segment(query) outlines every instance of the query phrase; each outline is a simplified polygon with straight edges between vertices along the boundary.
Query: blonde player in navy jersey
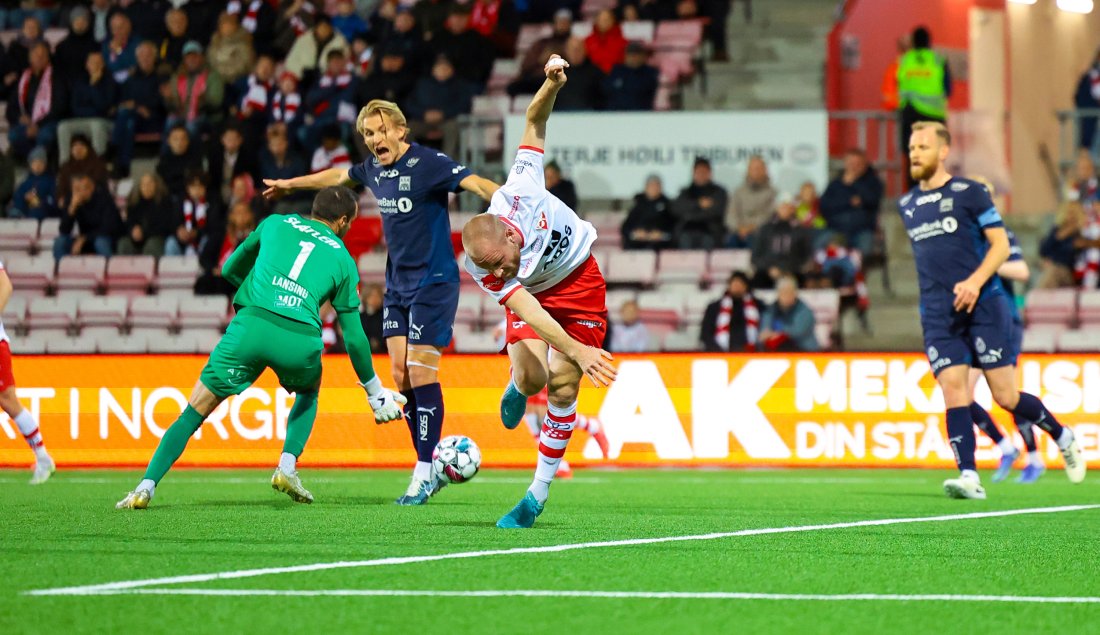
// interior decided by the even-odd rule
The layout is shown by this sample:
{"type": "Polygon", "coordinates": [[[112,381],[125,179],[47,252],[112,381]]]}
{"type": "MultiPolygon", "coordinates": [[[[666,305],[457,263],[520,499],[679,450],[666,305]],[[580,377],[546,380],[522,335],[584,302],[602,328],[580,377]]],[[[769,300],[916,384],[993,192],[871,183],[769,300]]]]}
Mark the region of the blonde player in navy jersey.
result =
{"type": "Polygon", "coordinates": [[[609,385],[616,377],[610,354],[600,348],[607,328],[606,283],[590,250],[597,236],[594,227],[546,190],[543,170],[547,121],[559,90],[566,81],[566,61],[553,54],[545,66],[546,79],[528,106],[524,133],[507,181],[492,198],[488,211],[471,219],[462,232],[467,256],[466,270],[484,291],[507,309],[506,338],[513,374],[508,391],[516,388],[521,395],[535,395],[546,385],[550,401],[539,439],[538,460],[532,484],[517,505],[496,523],[500,528],[530,528],[544,509],[549,489],[575,427],[580,380],[587,375],[596,386],[609,385]]]}
{"type": "Polygon", "coordinates": [[[943,123],[919,122],[913,125],[909,148],[911,177],[920,184],[899,199],[899,213],[912,244],[920,289],[920,314],[927,356],[945,398],[947,434],[961,475],[943,482],[944,491],[951,498],[982,499],[987,497],[975,467],[975,436],[970,407],[973,402],[968,376],[972,364],[981,367],[995,401],[1004,409],[1048,432],[1063,453],[1068,478],[1076,484],[1085,478],[1086,466],[1071,429],[1062,426],[1037,397],[1017,390],[1015,366],[1017,352],[1012,341],[1012,316],[1001,280],[996,273],[1010,255],[1009,243],[1004,224],[986,189],[975,181],[950,176],[945,165],[950,149],[950,135],[943,123]]]}
{"type": "Polygon", "coordinates": [[[451,342],[459,295],[458,270],[453,252],[448,210],[448,195],[463,189],[488,201],[499,186],[473,173],[441,152],[409,141],[406,118],[395,103],[374,99],[360,111],[356,125],[372,157],[349,169],[334,168],[311,175],[282,180],[266,180],[265,197],[274,198],[299,190],[311,190],[329,186],[360,184],[371,190],[380,207],[388,253],[383,325],[395,383],[407,400],[405,413],[417,459],[409,487],[395,502],[402,505],[422,505],[444,485],[432,472],[432,453],[440,438],[444,420],[444,403],[438,376],[442,351],[451,342]]]}

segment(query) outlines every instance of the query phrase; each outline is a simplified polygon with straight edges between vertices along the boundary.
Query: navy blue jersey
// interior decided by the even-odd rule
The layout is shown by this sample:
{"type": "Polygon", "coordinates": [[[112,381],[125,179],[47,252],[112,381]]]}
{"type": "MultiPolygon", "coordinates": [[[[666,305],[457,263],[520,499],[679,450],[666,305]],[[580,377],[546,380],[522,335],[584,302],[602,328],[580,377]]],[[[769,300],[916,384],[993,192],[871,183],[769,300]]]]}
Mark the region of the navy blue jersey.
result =
{"type": "MultiPolygon", "coordinates": [[[[1014,322],[1022,322],[1016,298],[1015,287],[1014,282],[1005,278],[1001,278],[1001,282],[1007,296],[1012,313],[1014,322]]],[[[1008,237],[1010,248],[1010,252],[1006,262],[1020,261],[1024,260],[1022,249],[1014,232],[1006,227],[1006,232],[1008,237]]]]}
{"type": "MultiPolygon", "coordinates": [[[[1003,227],[1003,222],[984,186],[968,179],[953,177],[941,188],[924,191],[917,187],[899,199],[899,211],[912,245],[919,280],[921,308],[925,310],[951,312],[954,301],[954,287],[977,270],[989,249],[989,244],[984,234],[985,229],[1003,227]]],[[[994,274],[982,288],[978,302],[992,295],[1005,295],[1000,278],[994,274]]]]}
{"type": "Polygon", "coordinates": [[[369,188],[379,202],[388,252],[386,289],[398,292],[411,292],[428,285],[440,283],[458,284],[458,271],[452,245],[448,209],[448,193],[458,191],[462,180],[471,175],[469,170],[446,155],[435,150],[413,143],[401,157],[390,166],[383,166],[373,157],[351,168],[348,173],[351,179],[369,188]]]}

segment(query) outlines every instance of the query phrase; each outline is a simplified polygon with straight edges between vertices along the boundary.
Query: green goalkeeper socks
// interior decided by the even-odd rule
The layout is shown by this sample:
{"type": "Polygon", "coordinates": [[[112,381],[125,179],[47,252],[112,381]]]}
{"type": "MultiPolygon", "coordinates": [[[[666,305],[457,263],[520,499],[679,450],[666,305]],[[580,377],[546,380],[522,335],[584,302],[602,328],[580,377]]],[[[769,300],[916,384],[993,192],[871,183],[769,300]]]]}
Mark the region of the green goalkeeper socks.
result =
{"type": "Polygon", "coordinates": [[[188,405],[177,420],[170,427],[163,436],[147,468],[144,478],[158,483],[181,455],[191,437],[198,430],[205,418],[188,405]]]}
{"type": "Polygon", "coordinates": [[[284,442],[283,451],[297,457],[301,455],[311,434],[317,410],[318,395],[316,392],[306,393],[298,392],[287,420],[286,438],[284,442]]]}

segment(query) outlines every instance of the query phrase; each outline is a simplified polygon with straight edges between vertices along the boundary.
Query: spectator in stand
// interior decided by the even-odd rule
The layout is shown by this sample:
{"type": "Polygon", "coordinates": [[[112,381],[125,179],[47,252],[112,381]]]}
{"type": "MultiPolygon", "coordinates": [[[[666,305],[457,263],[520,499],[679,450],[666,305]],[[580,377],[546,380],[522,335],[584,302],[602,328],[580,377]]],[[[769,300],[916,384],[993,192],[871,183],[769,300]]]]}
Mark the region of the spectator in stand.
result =
{"type": "MultiPolygon", "coordinates": [[[[1100,49],[1094,56],[1091,66],[1084,72],[1080,78],[1075,92],[1074,101],[1075,108],[1079,110],[1100,108],[1100,49]]],[[[1078,129],[1079,133],[1078,147],[1087,151],[1092,152],[1096,143],[1096,132],[1098,120],[1097,116],[1081,116],[1078,129]]]]}
{"type": "Polygon", "coordinates": [[[257,175],[257,156],[256,148],[245,148],[244,143],[244,134],[238,121],[230,120],[223,128],[220,138],[220,144],[214,146],[207,160],[208,186],[222,201],[228,201],[233,179],[242,174],[257,175]]]}
{"type": "Polygon", "coordinates": [[[370,44],[380,47],[389,37],[392,34],[399,4],[397,0],[381,0],[376,9],[369,16],[368,21],[370,26],[369,35],[370,44]]]}
{"type": "Polygon", "coordinates": [[[347,40],[334,29],[330,19],[324,14],[317,14],[313,27],[296,39],[285,60],[285,69],[299,78],[307,86],[312,84],[313,78],[317,76],[330,51],[335,50],[345,51],[345,56],[348,49],[347,40]]]}
{"type": "Polygon", "coordinates": [[[671,211],[672,203],[663,192],[662,181],[658,175],[654,174],[647,178],[643,192],[635,195],[633,204],[621,228],[623,249],[661,249],[671,247],[676,220],[671,211]]]}
{"type": "Polygon", "coordinates": [[[70,195],[70,186],[74,175],[81,174],[92,178],[98,187],[106,190],[108,175],[106,163],[94,150],[88,137],[78,132],[71,139],[68,158],[61,166],[58,172],[58,178],[57,195],[58,199],[68,199],[70,195]]]}
{"type": "Polygon", "coordinates": [[[862,266],[862,256],[860,251],[847,248],[844,235],[839,233],[832,233],[830,239],[822,248],[815,250],[814,259],[815,267],[806,277],[806,288],[838,289],[842,302],[853,299],[865,331],[869,329],[866,319],[866,312],[869,302],[862,266]]]}
{"type": "Polygon", "coordinates": [[[66,75],[66,80],[70,82],[79,77],[89,54],[100,51],[102,47],[95,40],[91,31],[90,13],[87,8],[77,5],[69,14],[70,27],[68,36],[57,45],[54,56],[54,60],[58,70],[66,75]]]}
{"type": "Polygon", "coordinates": [[[183,49],[188,42],[189,19],[186,13],[181,9],[176,8],[168,11],[165,16],[166,34],[160,41],[157,48],[159,67],[158,72],[163,75],[172,75],[183,61],[183,49]]]}
{"type": "Polygon", "coordinates": [[[813,251],[809,232],[798,223],[795,214],[796,208],[790,196],[784,196],[779,202],[773,218],[759,228],[755,234],[752,252],[752,263],[755,274],[753,281],[755,288],[772,288],[780,278],[787,276],[804,276],[813,266],[813,251]]]}
{"type": "Polygon", "coordinates": [[[320,172],[331,168],[348,169],[352,167],[349,153],[342,140],[342,136],[339,127],[333,125],[321,130],[321,144],[313,154],[310,167],[312,173],[320,172]]]}
{"type": "Polygon", "coordinates": [[[632,42],[627,45],[625,61],[614,66],[606,79],[607,109],[613,111],[650,111],[654,109],[655,99],[659,82],[659,74],[656,68],[648,64],[649,49],[642,42],[632,42]]]}
{"type": "Polygon", "coordinates": [[[59,155],[69,148],[73,133],[83,133],[89,136],[93,147],[98,154],[103,155],[107,152],[111,123],[109,118],[113,117],[118,101],[118,86],[106,70],[105,60],[99,52],[93,52],[88,55],[85,65],[86,75],[71,82],[69,116],[58,123],[58,139],[59,155]]]}
{"type": "Polygon", "coordinates": [[[156,70],[156,47],[149,42],[142,42],[136,49],[137,67],[120,89],[119,101],[112,132],[112,145],[115,149],[114,175],[117,179],[129,176],[134,146],[135,136],[139,134],[160,133],[165,128],[165,113],[161,96],[161,79],[156,70]]]}
{"type": "Polygon", "coordinates": [[[575,185],[572,181],[563,177],[562,171],[560,166],[556,161],[552,160],[545,164],[544,169],[544,178],[545,186],[548,192],[556,197],[568,207],[576,212],[580,212],[578,196],[575,185]]]}
{"type": "Polygon", "coordinates": [[[621,5],[623,22],[641,20],[658,22],[666,20],[672,20],[676,18],[676,9],[675,2],[671,0],[629,0],[621,5]]]}
{"type": "Polygon", "coordinates": [[[314,25],[315,19],[318,12],[313,0],[291,0],[280,2],[277,11],[277,16],[275,24],[274,47],[278,52],[285,53],[292,49],[298,38],[309,31],[314,25]]]}
{"type": "Polygon", "coordinates": [[[361,86],[357,102],[362,103],[368,103],[372,100],[379,99],[400,103],[404,103],[416,85],[416,77],[406,70],[406,58],[397,51],[384,50],[377,70],[367,77],[361,86]]]}
{"type": "Polygon", "coordinates": [[[207,128],[219,125],[222,119],[222,110],[225,94],[225,86],[222,77],[216,72],[207,67],[203,53],[203,48],[198,42],[190,41],[183,48],[183,61],[178,72],[171,77],[162,89],[166,108],[168,112],[167,129],[183,123],[192,137],[199,139],[207,128]]]}
{"type": "MultiPolygon", "coordinates": [[[[306,172],[304,159],[291,148],[287,128],[283,125],[276,124],[269,127],[266,137],[266,146],[260,155],[256,185],[260,186],[259,174],[264,178],[281,179],[289,179],[306,172]]],[[[281,205],[284,201],[291,200],[290,207],[298,206],[303,200],[310,200],[310,196],[304,192],[296,192],[275,202],[275,213],[287,213],[279,210],[289,208],[285,205],[281,205]]]]}
{"type": "Polygon", "coordinates": [[[627,300],[620,306],[619,319],[613,328],[610,352],[619,353],[639,353],[651,350],[649,330],[644,323],[640,321],[639,308],[637,302],[633,300],[627,300]]]}
{"type": "Polygon", "coordinates": [[[284,71],[280,76],[278,86],[278,91],[273,95],[270,113],[267,126],[282,125],[285,132],[297,139],[297,130],[302,118],[300,114],[301,102],[301,96],[298,90],[298,80],[296,76],[288,71],[284,71]]]}
{"type": "Polygon", "coordinates": [[[727,30],[732,0],[702,0],[702,14],[706,18],[704,35],[711,45],[712,55],[711,60],[715,62],[724,62],[729,61],[728,48],[728,39],[727,30]]]}
{"type": "Polygon", "coordinates": [[[424,40],[424,36],[414,16],[413,10],[407,7],[399,6],[396,12],[392,30],[381,45],[385,50],[399,53],[406,59],[406,66],[410,72],[420,75],[430,73],[430,65],[434,61],[424,40]]]}
{"type": "Polygon", "coordinates": [[[278,3],[270,2],[266,0],[231,0],[226,7],[226,11],[237,16],[243,29],[251,34],[253,44],[258,55],[274,55],[276,51],[275,42],[276,8],[278,3]]]}
{"type": "Polygon", "coordinates": [[[132,24],[130,19],[124,12],[115,12],[110,19],[111,38],[103,44],[102,51],[106,63],[107,71],[118,84],[124,83],[136,65],[136,53],[137,41],[132,36],[132,24]]]}
{"type": "Polygon", "coordinates": [[[594,22],[592,31],[586,39],[586,51],[589,59],[605,73],[610,73],[615,66],[624,62],[626,54],[627,42],[622,33],[621,26],[617,23],[614,13],[611,9],[605,9],[598,13],[594,22]]]}
{"type": "Polygon", "coordinates": [[[192,146],[190,136],[185,126],[179,124],[168,130],[166,145],[161,151],[156,168],[156,172],[164,181],[171,196],[176,199],[181,199],[186,195],[187,183],[187,175],[192,172],[202,170],[201,154],[192,146]]]}
{"type": "Polygon", "coordinates": [[[699,7],[695,0],[677,0],[675,9],[677,20],[695,20],[699,18],[699,7]]]}
{"type": "Polygon", "coordinates": [[[25,178],[14,191],[12,216],[41,220],[48,217],[55,217],[59,215],[56,203],[55,192],[56,188],[55,181],[56,177],[48,171],[48,158],[46,150],[41,147],[36,147],[28,155],[29,172],[25,178]]]}
{"type": "Polygon", "coordinates": [[[813,352],[820,350],[820,345],[815,334],[816,321],[812,310],[798,298],[798,282],[794,277],[784,276],[777,283],[777,301],[765,310],[761,326],[760,340],[761,348],[768,351],[813,352]]]}
{"type": "Polygon", "coordinates": [[[342,134],[350,130],[356,114],[354,102],[358,87],[353,74],[349,72],[345,51],[340,49],[332,49],[327,54],[325,70],[316,83],[305,95],[304,110],[305,115],[304,124],[299,130],[299,141],[307,150],[318,147],[321,129],[335,125],[341,128],[342,134]]]}
{"type": "Polygon", "coordinates": [[[830,230],[844,235],[848,245],[864,254],[870,253],[878,223],[878,213],[885,186],[870,165],[863,151],[859,149],[851,149],[845,154],[843,171],[829,183],[820,200],[821,214],[830,230]]]}
{"type": "Polygon", "coordinates": [[[354,3],[350,0],[341,0],[337,2],[335,14],[332,17],[332,22],[334,27],[349,43],[358,37],[366,35],[369,31],[370,27],[366,21],[356,12],[354,3]]]}
{"type": "Polygon", "coordinates": [[[246,144],[250,147],[257,148],[263,139],[276,89],[274,79],[275,61],[269,55],[260,55],[257,59],[252,72],[246,77],[239,79],[231,88],[231,103],[229,112],[241,122],[246,144]]]}
{"type": "Polygon", "coordinates": [[[351,69],[357,80],[361,80],[368,76],[373,68],[373,59],[374,51],[365,35],[360,35],[352,40],[350,46],[350,63],[351,69]]]}
{"type": "Polygon", "coordinates": [[[23,73],[30,66],[30,52],[38,44],[44,44],[48,46],[43,37],[43,29],[39,20],[32,16],[25,16],[22,21],[21,29],[15,39],[10,43],[7,53],[10,70],[18,75],[23,73]]]}
{"type": "Polygon", "coordinates": [[[552,54],[564,55],[565,45],[570,37],[573,23],[573,13],[567,9],[559,9],[554,15],[552,25],[552,33],[548,36],[539,40],[532,45],[524,55],[516,79],[507,86],[507,93],[511,96],[526,94],[534,94],[545,81],[544,65],[552,54]]]}
{"type": "Polygon", "coordinates": [[[442,31],[450,10],[450,3],[446,0],[418,0],[412,7],[411,12],[423,35],[424,40],[431,41],[438,33],[442,31]]]}
{"type": "Polygon", "coordinates": [[[163,180],[153,172],[146,172],[138,179],[137,186],[132,189],[127,204],[124,235],[118,241],[117,252],[121,255],[133,255],[138,254],[159,257],[164,255],[167,239],[174,231],[174,204],[163,180]]]}
{"type": "Polygon", "coordinates": [[[457,117],[471,112],[473,95],[478,91],[473,84],[455,75],[454,65],[446,57],[440,56],[432,67],[431,76],[419,79],[405,109],[409,118],[409,131],[421,143],[441,150],[449,156],[457,156],[459,136],[457,117]]]}
{"type": "Polygon", "coordinates": [[[93,35],[96,41],[101,44],[106,41],[110,37],[109,18],[117,9],[113,0],[92,0],[90,9],[93,35]]]}
{"type": "Polygon", "coordinates": [[[168,0],[131,0],[123,10],[131,21],[133,33],[137,42],[147,41],[157,41],[165,34],[164,23],[165,15],[172,5],[168,0]]]}
{"type": "Polygon", "coordinates": [[[795,200],[796,208],[796,218],[801,225],[811,232],[813,245],[815,250],[824,247],[830,239],[831,232],[827,231],[825,219],[820,216],[820,203],[815,184],[811,181],[806,181],[802,185],[795,200]]]}
{"type": "Polygon", "coordinates": [[[503,58],[515,58],[515,46],[519,28],[519,19],[514,2],[503,0],[474,0],[472,4],[471,17],[471,25],[474,30],[490,40],[494,46],[495,53],[494,57],[503,58]]]}
{"type": "Polygon", "coordinates": [[[744,182],[733,193],[730,207],[726,216],[726,224],[730,232],[727,242],[727,247],[738,248],[752,248],[754,241],[754,235],[758,228],[770,218],[775,207],[777,192],[770,182],[767,165],[762,157],[755,155],[748,160],[744,182]]]}
{"type": "MultiPolygon", "coordinates": [[[[437,32],[431,41],[430,45],[436,57],[444,56],[454,64],[456,75],[476,86],[478,93],[484,90],[490,75],[494,59],[492,42],[470,27],[470,8],[463,5],[453,5],[444,29],[437,32]]],[[[571,67],[569,80],[573,81],[573,71],[571,67]]]]}
{"type": "Polygon", "coordinates": [[[387,347],[386,340],[383,334],[383,320],[384,316],[383,305],[384,294],[381,285],[375,284],[361,284],[362,294],[362,304],[360,312],[361,321],[371,347],[371,351],[376,354],[387,354],[387,347]]]}
{"type": "Polygon", "coordinates": [[[15,88],[11,93],[6,111],[9,124],[8,136],[13,156],[19,160],[23,160],[34,146],[53,147],[57,137],[57,126],[68,104],[67,92],[64,81],[54,75],[54,68],[50,63],[49,50],[45,43],[37,43],[30,50],[28,67],[20,75],[15,88]]]}
{"type": "Polygon", "coordinates": [[[572,36],[566,42],[564,56],[570,65],[568,71],[568,82],[560,89],[555,104],[555,111],[582,111],[603,110],[606,101],[605,88],[606,75],[587,58],[584,39],[572,36]]]}
{"type": "Polygon", "coordinates": [[[1095,214],[1096,205],[1100,198],[1100,181],[1097,177],[1096,170],[1091,154],[1085,150],[1079,150],[1075,165],[1075,170],[1072,183],[1072,191],[1068,198],[1075,197],[1084,206],[1086,214],[1095,214]]]}
{"type": "Polygon", "coordinates": [[[676,246],[681,249],[712,249],[718,247],[724,234],[723,218],[727,203],[727,193],[725,189],[713,182],[710,160],[698,156],[694,161],[691,185],[682,189],[678,197],[672,206],[672,212],[676,220],[676,246]]]}
{"type": "Polygon", "coordinates": [[[13,198],[15,183],[15,165],[11,156],[7,153],[0,152],[0,211],[4,211],[13,198]]]}
{"type": "Polygon", "coordinates": [[[246,76],[253,67],[255,56],[251,34],[241,27],[235,14],[222,13],[218,20],[218,26],[207,50],[208,64],[213,71],[218,73],[226,84],[231,84],[246,76]]]}
{"type": "Polygon", "coordinates": [[[196,281],[194,289],[197,295],[225,295],[232,298],[236,291],[236,287],[222,276],[222,268],[228,258],[256,227],[256,218],[248,202],[242,202],[232,206],[225,225],[212,227],[205,243],[199,254],[199,259],[203,272],[196,281]]]}
{"type": "Polygon", "coordinates": [[[758,340],[761,315],[759,302],[753,296],[750,281],[747,275],[741,271],[734,271],[728,281],[726,290],[722,297],[706,307],[700,329],[700,340],[705,352],[739,352],[755,350],[758,340]]]}
{"type": "Polygon", "coordinates": [[[76,174],[72,176],[69,188],[71,192],[67,198],[59,199],[59,205],[63,211],[58,235],[53,246],[53,253],[56,261],[67,255],[79,255],[85,253],[94,253],[108,258],[113,254],[114,242],[121,223],[119,212],[112,197],[105,187],[98,186],[92,178],[85,174],[76,174]]]}
{"type": "Polygon", "coordinates": [[[186,178],[186,195],[178,204],[173,225],[173,235],[169,236],[165,245],[165,254],[174,256],[185,255],[199,255],[205,248],[212,234],[224,228],[225,219],[222,204],[215,194],[208,191],[206,174],[201,171],[190,171],[186,178]]]}
{"type": "Polygon", "coordinates": [[[1085,211],[1080,202],[1075,199],[1064,203],[1058,214],[1055,225],[1040,243],[1041,273],[1038,288],[1049,289],[1076,286],[1076,281],[1074,272],[1077,262],[1077,252],[1076,243],[1081,237],[1081,232],[1087,222],[1085,211]]]}

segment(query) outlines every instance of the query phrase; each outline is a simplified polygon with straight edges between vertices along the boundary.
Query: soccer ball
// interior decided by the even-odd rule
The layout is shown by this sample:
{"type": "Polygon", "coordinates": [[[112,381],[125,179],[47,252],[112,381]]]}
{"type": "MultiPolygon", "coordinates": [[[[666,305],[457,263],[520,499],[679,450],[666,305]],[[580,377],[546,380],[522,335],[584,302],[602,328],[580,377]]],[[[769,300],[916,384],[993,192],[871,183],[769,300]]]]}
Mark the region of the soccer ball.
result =
{"type": "Polygon", "coordinates": [[[459,435],[452,435],[442,439],[433,450],[433,466],[435,471],[444,482],[451,483],[463,483],[473,478],[479,471],[481,460],[480,450],[474,441],[467,437],[459,435]]]}

